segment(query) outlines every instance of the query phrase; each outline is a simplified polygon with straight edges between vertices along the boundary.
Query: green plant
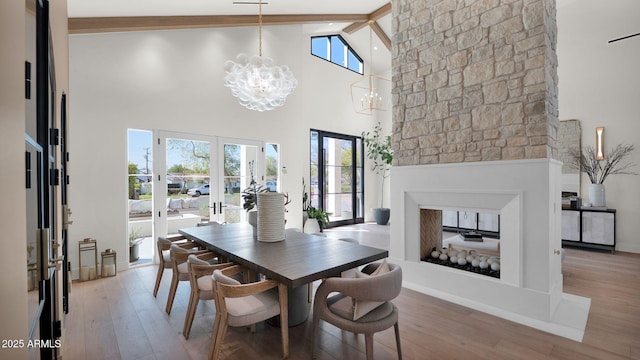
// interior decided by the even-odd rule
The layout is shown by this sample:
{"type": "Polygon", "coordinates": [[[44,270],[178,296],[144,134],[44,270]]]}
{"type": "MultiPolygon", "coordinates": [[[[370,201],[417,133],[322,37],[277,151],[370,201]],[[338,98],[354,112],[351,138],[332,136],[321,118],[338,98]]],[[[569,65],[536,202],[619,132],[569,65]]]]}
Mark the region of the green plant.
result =
{"type": "Polygon", "coordinates": [[[318,209],[312,206],[309,206],[307,210],[308,218],[311,219],[316,219],[318,222],[321,229],[325,228],[329,222],[329,217],[330,213],[326,212],[322,209],[318,209]]]}
{"type": "Polygon", "coordinates": [[[367,156],[372,162],[371,168],[376,174],[380,176],[382,180],[381,185],[380,207],[383,207],[384,195],[384,184],[385,180],[390,174],[390,169],[393,159],[393,151],[391,141],[391,137],[382,135],[382,127],[379,121],[372,132],[362,132],[363,142],[367,149],[367,156]]]}
{"type": "Polygon", "coordinates": [[[129,237],[129,246],[132,246],[141,242],[140,235],[140,234],[137,228],[132,227],[130,228],[129,237]]]}
{"type": "Polygon", "coordinates": [[[306,191],[306,186],[305,181],[303,176],[302,180],[303,186],[302,205],[303,205],[302,208],[303,212],[307,212],[308,210],[311,206],[311,200],[307,192],[306,191]]]}
{"type": "Polygon", "coordinates": [[[599,161],[596,157],[596,151],[594,147],[590,146],[585,147],[583,151],[577,150],[570,152],[571,161],[569,166],[587,174],[592,184],[603,184],[606,178],[610,175],[618,174],[637,175],[637,173],[628,171],[628,169],[635,165],[630,163],[622,164],[622,160],[633,152],[635,146],[624,144],[618,144],[616,147],[606,152],[604,159],[599,161]]]}
{"type": "Polygon", "coordinates": [[[254,172],[254,168],[255,162],[253,160],[249,162],[250,179],[250,183],[248,187],[242,191],[241,196],[243,200],[243,207],[247,212],[255,208],[257,204],[257,194],[267,192],[270,190],[264,187],[260,184],[255,181],[254,172]]]}

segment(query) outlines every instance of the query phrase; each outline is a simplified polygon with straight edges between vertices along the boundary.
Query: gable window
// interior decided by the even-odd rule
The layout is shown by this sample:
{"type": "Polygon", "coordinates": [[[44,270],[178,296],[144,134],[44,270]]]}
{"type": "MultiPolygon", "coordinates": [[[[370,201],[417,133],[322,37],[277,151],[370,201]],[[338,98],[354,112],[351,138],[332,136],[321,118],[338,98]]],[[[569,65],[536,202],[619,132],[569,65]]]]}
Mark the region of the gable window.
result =
{"type": "Polygon", "coordinates": [[[340,66],[361,74],[364,74],[364,70],[363,61],[359,55],[354,51],[340,35],[328,35],[324,36],[317,36],[311,37],[311,54],[340,66]]]}

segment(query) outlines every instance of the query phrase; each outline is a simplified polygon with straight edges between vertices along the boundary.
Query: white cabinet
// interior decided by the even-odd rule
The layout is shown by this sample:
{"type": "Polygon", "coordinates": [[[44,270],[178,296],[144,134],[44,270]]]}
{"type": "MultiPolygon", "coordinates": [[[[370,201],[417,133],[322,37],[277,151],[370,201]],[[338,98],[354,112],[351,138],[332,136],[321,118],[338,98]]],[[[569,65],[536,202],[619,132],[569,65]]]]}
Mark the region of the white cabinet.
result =
{"type": "Polygon", "coordinates": [[[562,239],[565,240],[576,241],[580,241],[580,211],[562,210],[562,239]]]}
{"type": "Polygon", "coordinates": [[[601,212],[583,212],[582,217],[582,242],[587,243],[615,246],[615,213],[601,212]]]}
{"type": "Polygon", "coordinates": [[[586,208],[578,210],[562,210],[562,240],[564,245],[597,249],[615,251],[615,219],[616,209],[597,210],[593,210],[586,208]]]}

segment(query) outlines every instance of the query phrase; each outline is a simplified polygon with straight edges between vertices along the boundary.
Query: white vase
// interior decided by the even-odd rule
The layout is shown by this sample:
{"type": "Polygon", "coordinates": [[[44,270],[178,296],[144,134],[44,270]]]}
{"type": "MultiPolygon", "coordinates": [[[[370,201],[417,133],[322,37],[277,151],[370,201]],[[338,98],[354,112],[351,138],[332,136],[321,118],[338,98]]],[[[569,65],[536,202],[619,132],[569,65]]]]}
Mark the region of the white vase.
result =
{"type": "Polygon", "coordinates": [[[285,240],[285,221],[284,198],[284,194],[275,192],[267,192],[265,193],[259,193],[257,202],[258,214],[257,237],[258,241],[265,242],[275,242],[285,240]]]}
{"type": "Polygon", "coordinates": [[[605,194],[605,188],[603,184],[591,184],[589,188],[589,199],[591,203],[591,206],[596,207],[606,207],[605,194]]]}
{"type": "Polygon", "coordinates": [[[312,234],[316,233],[320,233],[321,231],[318,221],[314,218],[309,218],[305,221],[304,226],[304,233],[308,233],[312,234]]]}

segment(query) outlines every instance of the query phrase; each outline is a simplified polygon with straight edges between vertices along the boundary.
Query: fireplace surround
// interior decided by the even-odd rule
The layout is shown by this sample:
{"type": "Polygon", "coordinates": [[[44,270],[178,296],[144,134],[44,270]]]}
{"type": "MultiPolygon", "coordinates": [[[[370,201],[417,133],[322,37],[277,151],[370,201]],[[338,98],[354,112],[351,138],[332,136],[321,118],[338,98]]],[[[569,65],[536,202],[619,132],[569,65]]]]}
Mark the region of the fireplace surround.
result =
{"type": "Polygon", "coordinates": [[[562,288],[560,224],[561,218],[560,205],[560,162],[549,159],[517,160],[424,165],[393,167],[391,178],[391,203],[394,214],[391,227],[390,257],[403,266],[404,286],[434,296],[578,341],[582,339],[590,305],[590,299],[564,293],[562,288]],[[458,210],[499,213],[500,217],[500,238],[501,275],[496,278],[422,261],[420,253],[420,208],[439,210],[458,210]]]}

